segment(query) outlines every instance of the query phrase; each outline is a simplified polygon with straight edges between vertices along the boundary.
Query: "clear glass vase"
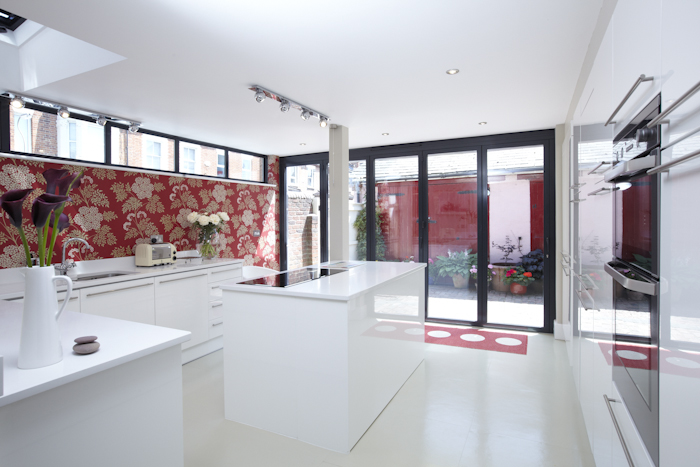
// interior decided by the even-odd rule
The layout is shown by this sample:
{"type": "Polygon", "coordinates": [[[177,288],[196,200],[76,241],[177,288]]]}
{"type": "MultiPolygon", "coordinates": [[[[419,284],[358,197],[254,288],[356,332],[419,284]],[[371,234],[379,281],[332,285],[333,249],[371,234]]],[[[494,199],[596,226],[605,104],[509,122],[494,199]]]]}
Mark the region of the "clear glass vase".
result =
{"type": "Polygon", "coordinates": [[[197,244],[197,250],[202,258],[206,259],[210,259],[214,258],[218,256],[218,246],[217,235],[213,234],[208,236],[204,235],[200,237],[200,243],[197,244]]]}

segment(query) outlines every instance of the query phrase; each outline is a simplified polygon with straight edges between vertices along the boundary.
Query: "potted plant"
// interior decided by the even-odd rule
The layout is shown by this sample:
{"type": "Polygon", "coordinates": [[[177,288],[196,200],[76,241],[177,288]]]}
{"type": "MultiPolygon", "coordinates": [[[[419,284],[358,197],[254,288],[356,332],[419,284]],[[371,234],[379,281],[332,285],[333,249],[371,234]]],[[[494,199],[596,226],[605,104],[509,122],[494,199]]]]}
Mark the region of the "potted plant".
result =
{"type": "Polygon", "coordinates": [[[534,281],[533,274],[530,272],[524,270],[522,266],[517,266],[507,271],[505,276],[504,282],[509,285],[511,293],[516,294],[526,294],[528,285],[534,281]]]}
{"type": "Polygon", "coordinates": [[[428,258],[428,271],[429,285],[433,285],[438,277],[438,270],[436,265],[432,258],[428,258]]]}
{"type": "Polygon", "coordinates": [[[452,277],[454,288],[464,288],[468,286],[469,277],[471,266],[474,264],[476,255],[471,255],[471,248],[460,252],[452,252],[448,250],[448,256],[437,256],[436,267],[437,267],[438,277],[452,277]]]}
{"type": "MultiPolygon", "coordinates": [[[[478,269],[476,264],[473,264],[469,270],[470,278],[474,280],[475,289],[479,290],[478,289],[478,269]]],[[[495,267],[491,264],[488,265],[487,280],[487,289],[496,273],[493,269],[495,267]]]]}
{"type": "Polygon", "coordinates": [[[83,173],[72,173],[63,169],[48,169],[42,174],[47,183],[45,192],[34,199],[31,205],[31,222],[36,229],[39,267],[33,267],[30,249],[23,226],[23,205],[35,188],[10,190],[0,196],[0,205],[7,215],[11,223],[17,230],[24,248],[27,267],[19,271],[25,276],[25,298],[23,304],[22,324],[17,364],[20,369],[31,369],[44,367],[60,362],[63,356],[59,330],[57,321],[68,302],[64,300],[60,308],[57,304],[55,282],[63,279],[67,284],[67,297],[71,295],[72,285],[71,279],[65,276],[56,276],[52,261],[54,248],[58,234],[70,225],[70,219],[63,212],[66,203],[72,199],[68,196],[71,188],[80,186],[83,173]]]}
{"type": "MultiPolygon", "coordinates": [[[[492,247],[501,251],[502,253],[502,262],[493,262],[493,269],[496,273],[494,276],[492,285],[493,289],[502,292],[509,292],[509,285],[504,281],[506,272],[513,267],[512,260],[510,257],[514,252],[520,248],[519,245],[515,245],[511,240],[510,236],[506,235],[504,244],[499,244],[494,241],[492,243],[492,247]]],[[[521,237],[518,237],[519,244],[521,237]]]]}
{"type": "Polygon", "coordinates": [[[535,249],[521,257],[521,265],[524,270],[531,273],[534,280],[532,284],[533,292],[539,294],[543,293],[543,287],[544,257],[543,251],[540,249],[535,249]]]}

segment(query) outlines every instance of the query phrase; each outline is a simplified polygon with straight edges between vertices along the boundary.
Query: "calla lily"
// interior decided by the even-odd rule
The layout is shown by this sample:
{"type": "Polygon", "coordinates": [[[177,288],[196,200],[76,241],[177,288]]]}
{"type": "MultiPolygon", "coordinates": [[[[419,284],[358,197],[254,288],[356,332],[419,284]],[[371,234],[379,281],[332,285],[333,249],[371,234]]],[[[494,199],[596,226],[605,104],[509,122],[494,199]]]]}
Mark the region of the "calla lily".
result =
{"type": "Polygon", "coordinates": [[[51,169],[53,168],[45,170],[42,174],[47,182],[46,193],[51,194],[56,194],[56,189],[58,185],[58,181],[70,173],[68,170],[62,169],[51,169]]]}
{"type": "MultiPolygon", "coordinates": [[[[62,213],[61,213],[58,220],[58,224],[57,227],[58,232],[61,232],[70,226],[70,222],[69,218],[66,214],[62,213]]],[[[49,224],[51,228],[57,228],[53,225],[55,224],[55,218],[54,216],[50,216],[49,220],[49,224]]]]}
{"type": "Polygon", "coordinates": [[[30,188],[31,189],[19,189],[7,191],[0,198],[0,205],[4,211],[8,214],[12,225],[17,228],[21,228],[22,222],[22,205],[25,200],[34,189],[30,188]]]}
{"type": "Polygon", "coordinates": [[[70,189],[78,188],[80,186],[83,175],[82,171],[81,173],[70,173],[64,176],[57,181],[57,187],[59,195],[68,195],[70,189]]]}
{"type": "Polygon", "coordinates": [[[68,196],[57,195],[46,193],[38,197],[34,202],[32,208],[32,221],[37,229],[42,229],[46,224],[50,215],[53,211],[64,203],[71,200],[68,196]]]}

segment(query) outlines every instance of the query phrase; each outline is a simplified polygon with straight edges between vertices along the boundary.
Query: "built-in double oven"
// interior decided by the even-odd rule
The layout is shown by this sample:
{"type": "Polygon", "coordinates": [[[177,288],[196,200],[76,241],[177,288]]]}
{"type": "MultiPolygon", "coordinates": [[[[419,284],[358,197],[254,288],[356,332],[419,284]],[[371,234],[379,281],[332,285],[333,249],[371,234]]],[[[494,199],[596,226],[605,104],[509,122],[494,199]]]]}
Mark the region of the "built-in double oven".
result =
{"type": "Polygon", "coordinates": [[[613,152],[615,160],[613,166],[605,175],[605,181],[612,184],[614,208],[613,213],[613,260],[605,265],[605,270],[614,280],[613,299],[614,317],[613,380],[630,413],[651,457],[658,461],[659,435],[659,377],[658,372],[659,334],[659,182],[657,174],[648,174],[649,170],[660,164],[660,126],[647,128],[647,124],[660,113],[660,96],[656,96],[615,138],[613,152]]]}

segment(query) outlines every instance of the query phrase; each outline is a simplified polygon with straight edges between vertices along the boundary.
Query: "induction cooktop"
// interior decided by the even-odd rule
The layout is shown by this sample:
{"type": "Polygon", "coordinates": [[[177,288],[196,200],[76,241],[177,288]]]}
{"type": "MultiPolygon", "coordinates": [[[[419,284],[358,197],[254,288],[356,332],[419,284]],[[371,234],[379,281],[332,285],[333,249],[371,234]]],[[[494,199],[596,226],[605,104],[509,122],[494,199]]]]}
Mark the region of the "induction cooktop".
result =
{"type": "Polygon", "coordinates": [[[238,284],[273,287],[288,287],[315,280],[328,276],[347,272],[346,270],[340,269],[336,269],[308,267],[270,275],[247,281],[241,282],[238,284]]]}

